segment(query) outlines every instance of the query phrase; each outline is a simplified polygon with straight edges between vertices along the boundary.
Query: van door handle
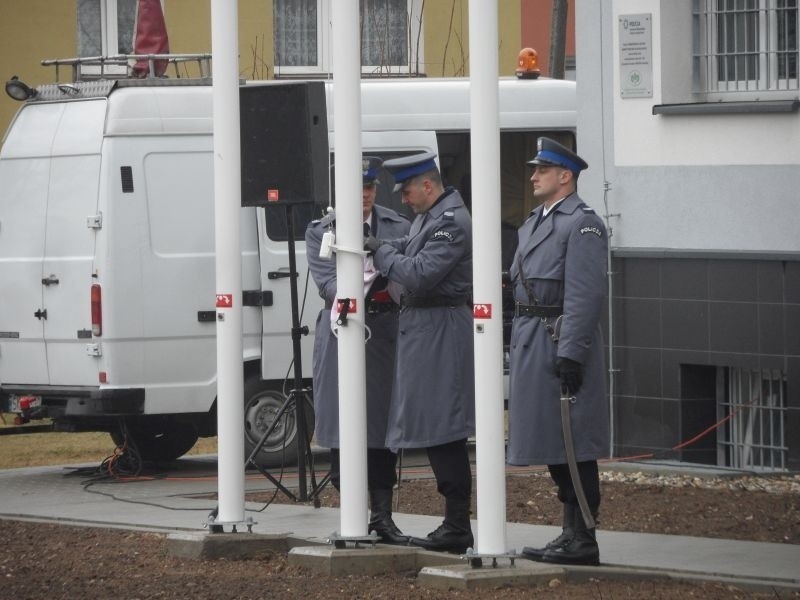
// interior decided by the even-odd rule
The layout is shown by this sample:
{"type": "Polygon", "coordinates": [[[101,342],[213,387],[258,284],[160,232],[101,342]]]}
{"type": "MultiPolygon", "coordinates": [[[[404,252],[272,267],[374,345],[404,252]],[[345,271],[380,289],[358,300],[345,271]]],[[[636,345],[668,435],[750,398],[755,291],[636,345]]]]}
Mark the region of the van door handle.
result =
{"type": "Polygon", "coordinates": [[[297,277],[298,273],[291,273],[288,267],[281,267],[279,271],[269,271],[267,275],[269,280],[275,280],[283,278],[297,277]]]}
{"type": "Polygon", "coordinates": [[[42,309],[37,309],[37,310],[34,314],[35,317],[40,320],[44,319],[45,321],[47,318],[47,309],[41,310],[42,309]]]}
{"type": "Polygon", "coordinates": [[[52,274],[48,276],[50,277],[44,278],[41,280],[42,284],[46,286],[58,284],[59,283],[59,279],[58,278],[55,274],[52,274]]]}

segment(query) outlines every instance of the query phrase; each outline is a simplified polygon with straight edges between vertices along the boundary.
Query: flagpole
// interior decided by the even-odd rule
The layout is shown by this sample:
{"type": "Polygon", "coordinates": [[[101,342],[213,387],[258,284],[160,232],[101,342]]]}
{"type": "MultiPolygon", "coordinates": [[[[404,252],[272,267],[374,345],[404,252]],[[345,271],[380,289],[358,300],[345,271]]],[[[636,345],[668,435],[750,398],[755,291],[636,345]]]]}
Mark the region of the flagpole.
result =
{"type": "Polygon", "coordinates": [[[211,0],[213,76],[213,129],[215,230],[217,369],[218,478],[219,511],[215,520],[217,524],[236,524],[244,521],[244,438],[242,311],[242,289],[240,235],[241,189],[241,163],[239,122],[238,21],[237,2],[233,0],[211,0]]]}
{"type": "Polygon", "coordinates": [[[501,255],[499,107],[498,76],[498,0],[471,0],[469,6],[470,82],[473,242],[474,350],[475,356],[476,448],[478,540],[477,552],[484,555],[503,555],[506,551],[505,463],[503,405],[503,376],[501,255]]]}
{"type": "Polygon", "coordinates": [[[365,358],[363,255],[358,252],[363,247],[361,163],[361,126],[359,0],[337,0],[333,18],[333,85],[336,177],[335,181],[337,245],[337,297],[354,299],[356,311],[347,317],[348,324],[338,328],[339,423],[341,498],[341,534],[343,538],[362,537],[367,535],[367,496],[366,473],[367,460],[365,358]]]}

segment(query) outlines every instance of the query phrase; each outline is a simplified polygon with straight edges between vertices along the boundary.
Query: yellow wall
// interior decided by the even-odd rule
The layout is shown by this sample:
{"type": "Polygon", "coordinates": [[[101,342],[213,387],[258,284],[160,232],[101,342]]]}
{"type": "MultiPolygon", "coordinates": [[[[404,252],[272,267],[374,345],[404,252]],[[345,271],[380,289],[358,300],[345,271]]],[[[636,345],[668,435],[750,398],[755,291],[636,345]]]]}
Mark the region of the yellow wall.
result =
{"type": "MultiPolygon", "coordinates": [[[[266,79],[272,77],[273,50],[272,45],[272,0],[239,0],[239,60],[241,77],[248,79],[266,79]]],[[[198,0],[165,0],[164,5],[165,17],[167,24],[171,53],[200,53],[211,52],[210,2],[198,2],[198,0]]]]}
{"type": "MultiPolygon", "coordinates": [[[[76,4],[74,0],[0,0],[0,79],[3,84],[14,75],[32,87],[55,80],[55,68],[41,66],[40,61],[44,59],[74,57],[77,52],[77,29],[76,4]]],[[[21,104],[8,97],[4,89],[0,94],[0,135],[4,134],[10,121],[21,104]]],[[[62,73],[62,79],[70,80],[71,74],[65,70],[66,78],[62,73]]]]}
{"type": "MultiPolygon", "coordinates": [[[[0,78],[4,82],[15,74],[32,86],[56,80],[54,69],[40,66],[41,59],[75,57],[76,53],[76,0],[0,0],[0,78]]],[[[424,4],[424,64],[420,68],[430,77],[469,75],[468,0],[427,0],[424,4]]],[[[273,77],[272,0],[239,0],[239,49],[241,78],[264,79],[273,77]]],[[[210,4],[209,0],[163,0],[171,53],[211,53],[210,4]]],[[[520,45],[520,0],[502,0],[499,4],[499,67],[501,76],[513,74],[520,45]]],[[[4,132],[19,104],[2,92],[0,96],[0,130],[4,132]]],[[[69,72],[61,74],[62,80],[69,78],[69,72]]]]}
{"type": "MultiPolygon", "coordinates": [[[[469,5],[468,0],[429,0],[425,2],[424,27],[425,41],[424,45],[425,71],[428,77],[457,76],[469,76],[469,27],[468,23],[469,5]]],[[[503,0],[498,3],[499,70],[501,76],[513,75],[516,67],[518,53],[521,48],[520,0],[503,0]]]]}

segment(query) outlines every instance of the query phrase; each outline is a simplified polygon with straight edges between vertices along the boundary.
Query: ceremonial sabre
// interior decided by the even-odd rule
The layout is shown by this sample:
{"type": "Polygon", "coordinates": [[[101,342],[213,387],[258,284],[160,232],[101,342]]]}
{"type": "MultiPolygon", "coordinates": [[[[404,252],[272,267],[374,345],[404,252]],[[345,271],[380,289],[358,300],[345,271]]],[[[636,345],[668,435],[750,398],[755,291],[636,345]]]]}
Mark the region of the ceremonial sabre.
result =
{"type": "Polygon", "coordinates": [[[570,405],[576,402],[575,396],[570,396],[565,386],[562,385],[560,401],[562,428],[565,447],[570,475],[584,522],[587,528],[591,529],[595,527],[594,519],[589,508],[578,470],[575,454],[571,428],[570,405]]]}

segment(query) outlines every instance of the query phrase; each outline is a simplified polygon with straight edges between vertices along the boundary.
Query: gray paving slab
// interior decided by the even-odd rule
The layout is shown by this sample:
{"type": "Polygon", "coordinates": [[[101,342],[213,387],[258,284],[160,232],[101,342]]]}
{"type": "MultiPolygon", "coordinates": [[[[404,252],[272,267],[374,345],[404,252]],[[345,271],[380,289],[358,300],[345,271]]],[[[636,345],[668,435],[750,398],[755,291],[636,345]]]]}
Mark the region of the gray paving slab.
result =
{"type": "MultiPolygon", "coordinates": [[[[182,461],[165,477],[122,483],[90,482],[90,475],[72,468],[48,467],[0,471],[0,518],[18,518],[54,521],[66,523],[167,531],[205,531],[204,524],[217,502],[211,496],[217,492],[214,460],[182,461]]],[[[668,571],[694,577],[760,581],[800,589],[800,545],[777,544],[599,530],[598,535],[602,564],[612,572],[628,569],[668,571]]],[[[340,528],[339,509],[317,508],[307,504],[272,504],[260,512],[262,504],[246,503],[246,516],[254,519],[253,532],[263,534],[285,534],[325,544],[328,536],[340,528]]],[[[556,536],[559,530],[555,527],[508,523],[506,527],[507,548],[519,552],[524,545],[540,546],[556,536]]],[[[395,521],[402,530],[411,535],[425,535],[440,523],[440,517],[396,513],[395,521]]],[[[245,488],[251,491],[268,489],[267,480],[258,474],[248,473],[245,488]]]]}

